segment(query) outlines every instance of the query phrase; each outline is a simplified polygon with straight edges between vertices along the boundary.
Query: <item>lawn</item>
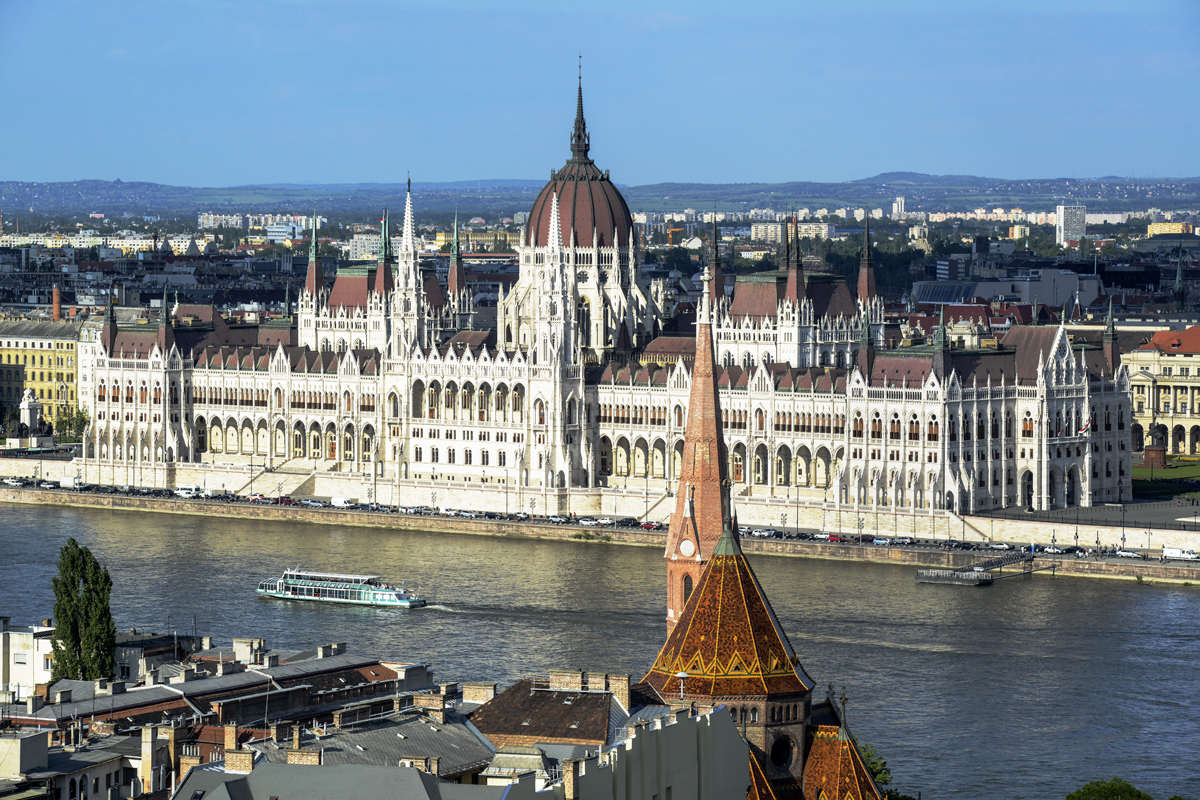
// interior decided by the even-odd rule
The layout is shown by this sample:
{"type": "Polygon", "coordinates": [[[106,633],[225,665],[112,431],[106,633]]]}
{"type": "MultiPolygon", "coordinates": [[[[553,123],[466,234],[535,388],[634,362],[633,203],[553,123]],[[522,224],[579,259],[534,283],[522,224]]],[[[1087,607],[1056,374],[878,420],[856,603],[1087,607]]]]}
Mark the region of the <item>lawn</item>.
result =
{"type": "Polygon", "coordinates": [[[1200,480],[1200,461],[1186,461],[1170,460],[1167,469],[1158,469],[1152,470],[1146,467],[1136,466],[1132,468],[1134,498],[1144,500],[1168,499],[1175,496],[1200,491],[1200,484],[1190,482],[1200,480]]]}

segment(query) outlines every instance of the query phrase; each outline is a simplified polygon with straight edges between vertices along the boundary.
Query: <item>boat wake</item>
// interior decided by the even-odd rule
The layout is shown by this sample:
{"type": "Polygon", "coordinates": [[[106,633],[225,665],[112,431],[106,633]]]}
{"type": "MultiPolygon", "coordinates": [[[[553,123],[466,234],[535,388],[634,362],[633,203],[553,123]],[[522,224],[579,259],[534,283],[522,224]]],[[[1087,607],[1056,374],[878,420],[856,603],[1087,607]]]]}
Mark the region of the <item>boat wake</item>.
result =
{"type": "Polygon", "coordinates": [[[444,611],[444,612],[460,614],[473,613],[465,609],[457,609],[438,604],[431,604],[426,606],[427,609],[432,610],[444,611]]]}

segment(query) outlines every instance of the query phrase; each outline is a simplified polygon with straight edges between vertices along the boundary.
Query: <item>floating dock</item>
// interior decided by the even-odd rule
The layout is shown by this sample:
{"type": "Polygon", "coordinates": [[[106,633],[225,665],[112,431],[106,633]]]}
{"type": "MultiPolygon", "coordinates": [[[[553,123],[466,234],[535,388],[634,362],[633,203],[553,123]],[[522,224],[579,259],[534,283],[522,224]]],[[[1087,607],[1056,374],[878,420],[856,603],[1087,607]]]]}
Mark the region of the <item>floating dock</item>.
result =
{"type": "Polygon", "coordinates": [[[916,578],[918,582],[929,583],[974,586],[982,586],[991,585],[995,579],[991,572],[967,570],[932,569],[918,569],[916,578]]]}

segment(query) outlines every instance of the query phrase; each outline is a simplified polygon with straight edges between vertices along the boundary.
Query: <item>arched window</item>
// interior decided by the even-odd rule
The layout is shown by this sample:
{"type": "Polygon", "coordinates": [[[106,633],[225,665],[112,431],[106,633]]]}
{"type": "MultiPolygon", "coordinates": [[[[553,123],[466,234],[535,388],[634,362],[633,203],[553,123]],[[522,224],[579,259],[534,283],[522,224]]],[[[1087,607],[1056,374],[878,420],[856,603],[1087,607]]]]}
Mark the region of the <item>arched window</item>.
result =
{"type": "Polygon", "coordinates": [[[920,425],[917,417],[914,413],[910,419],[908,437],[909,441],[916,442],[920,441],[920,425]]]}
{"type": "Polygon", "coordinates": [[[871,423],[871,438],[874,440],[882,440],[883,430],[882,421],[877,413],[871,423]]]}
{"type": "Polygon", "coordinates": [[[852,424],[852,437],[860,439],[863,438],[864,432],[864,425],[862,417],[861,419],[861,414],[856,412],[856,414],[852,424]]]}
{"type": "Polygon", "coordinates": [[[927,442],[938,442],[939,432],[939,424],[934,416],[929,422],[927,426],[927,442]]]}
{"type": "Polygon", "coordinates": [[[693,590],[693,578],[689,575],[685,575],[683,579],[683,600],[685,604],[693,590]]]}
{"type": "Polygon", "coordinates": [[[414,455],[414,460],[417,462],[422,462],[423,456],[422,447],[416,446],[413,451],[414,455]]]}

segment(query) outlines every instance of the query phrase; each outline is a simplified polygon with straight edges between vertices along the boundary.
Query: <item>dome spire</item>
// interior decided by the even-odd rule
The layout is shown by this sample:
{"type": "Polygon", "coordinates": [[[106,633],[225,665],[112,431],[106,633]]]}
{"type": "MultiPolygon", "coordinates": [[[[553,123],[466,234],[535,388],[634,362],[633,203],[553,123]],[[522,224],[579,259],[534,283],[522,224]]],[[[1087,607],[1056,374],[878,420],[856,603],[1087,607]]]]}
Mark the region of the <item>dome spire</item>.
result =
{"type": "Polygon", "coordinates": [[[581,64],[582,56],[580,56],[576,116],[571,141],[572,161],[589,161],[590,138],[587,132],[583,106],[581,64]]]}

